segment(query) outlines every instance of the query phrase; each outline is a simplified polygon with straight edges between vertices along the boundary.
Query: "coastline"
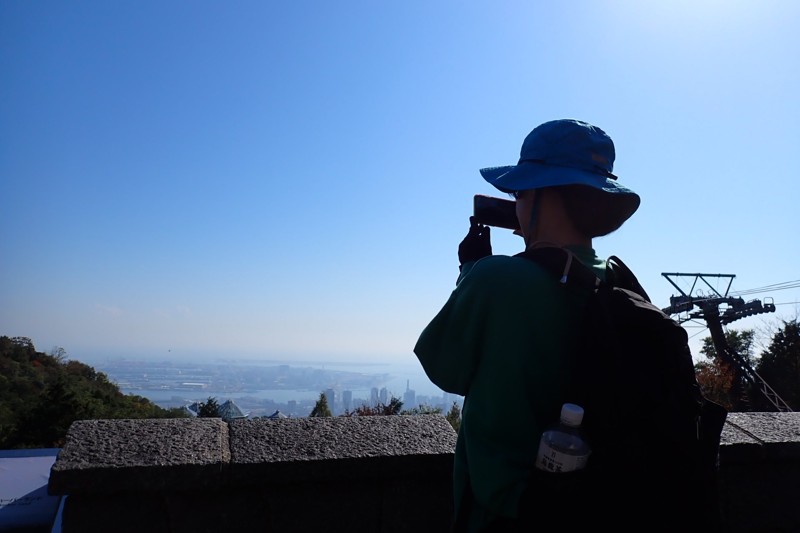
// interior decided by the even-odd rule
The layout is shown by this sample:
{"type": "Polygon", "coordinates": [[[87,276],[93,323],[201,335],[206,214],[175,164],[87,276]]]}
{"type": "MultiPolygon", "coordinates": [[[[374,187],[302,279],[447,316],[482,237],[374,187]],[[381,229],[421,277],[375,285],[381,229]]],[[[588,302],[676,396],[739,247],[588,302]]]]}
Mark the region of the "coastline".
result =
{"type": "Polygon", "coordinates": [[[196,360],[134,357],[107,357],[86,362],[117,385],[123,393],[141,396],[164,408],[181,407],[213,397],[220,403],[229,400],[253,408],[260,405],[265,409],[292,410],[293,406],[301,411],[318,399],[321,392],[333,389],[339,399],[344,391],[350,391],[353,407],[369,402],[372,388],[386,389],[389,399],[393,396],[405,401],[407,389],[413,391],[414,404],[404,407],[414,407],[419,403],[448,405],[450,398],[459,398],[447,394],[430,382],[417,361],[374,361],[370,362],[269,360],[210,358],[196,360]]]}

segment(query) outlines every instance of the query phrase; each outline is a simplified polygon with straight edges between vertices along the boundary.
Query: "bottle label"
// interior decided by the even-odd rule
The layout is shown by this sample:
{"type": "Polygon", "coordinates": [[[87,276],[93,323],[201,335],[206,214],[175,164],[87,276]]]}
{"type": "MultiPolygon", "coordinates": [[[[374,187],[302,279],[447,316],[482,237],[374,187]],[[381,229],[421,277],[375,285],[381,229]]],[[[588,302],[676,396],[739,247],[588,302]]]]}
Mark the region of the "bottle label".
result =
{"type": "Polygon", "coordinates": [[[563,452],[551,446],[547,442],[543,440],[540,445],[536,461],[536,467],[545,471],[557,473],[564,473],[582,469],[586,466],[588,459],[588,455],[576,455],[563,452]]]}

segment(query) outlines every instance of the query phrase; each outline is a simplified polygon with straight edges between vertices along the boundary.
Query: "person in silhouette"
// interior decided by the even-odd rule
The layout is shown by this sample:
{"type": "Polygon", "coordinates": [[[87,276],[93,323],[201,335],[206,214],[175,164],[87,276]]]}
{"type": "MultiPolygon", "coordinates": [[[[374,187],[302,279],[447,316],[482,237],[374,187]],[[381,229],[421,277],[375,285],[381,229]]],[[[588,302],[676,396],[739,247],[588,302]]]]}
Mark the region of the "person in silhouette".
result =
{"type": "MultiPolygon", "coordinates": [[[[565,293],[552,274],[533,261],[514,256],[492,255],[489,227],[478,224],[472,217],[469,231],[459,246],[460,275],[449,299],[422,332],[413,350],[431,381],[445,391],[465,396],[454,461],[454,531],[512,531],[520,512],[520,501],[527,488],[544,425],[558,415],[567,379],[566,356],[576,340],[581,307],[588,295],[577,291],[565,293]]],[[[619,228],[639,207],[640,197],[620,183],[612,172],[616,146],[603,130],[582,120],[560,119],[537,125],[524,140],[518,164],[479,170],[485,181],[516,199],[516,211],[526,250],[546,245],[564,248],[604,280],[606,263],[595,254],[593,238],[609,234],[619,228]]]]}

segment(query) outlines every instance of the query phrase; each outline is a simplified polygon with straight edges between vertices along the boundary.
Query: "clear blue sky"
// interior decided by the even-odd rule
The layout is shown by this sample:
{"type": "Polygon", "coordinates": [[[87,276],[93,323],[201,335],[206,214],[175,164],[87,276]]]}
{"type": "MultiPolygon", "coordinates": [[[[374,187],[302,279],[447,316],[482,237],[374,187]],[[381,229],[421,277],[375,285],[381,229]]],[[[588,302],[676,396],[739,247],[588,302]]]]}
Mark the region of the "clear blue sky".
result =
{"type": "MultiPolygon", "coordinates": [[[[29,336],[42,352],[60,345],[76,360],[114,354],[178,357],[212,354],[297,360],[415,361],[412,350],[419,333],[448,297],[458,272],[456,250],[467,229],[474,193],[501,195],[481,179],[478,168],[516,163],[522,139],[538,123],[557,118],[579,118],[602,127],[617,146],[616,175],[643,198],[641,208],[620,231],[594,242],[600,256],[619,255],[634,269],[657,305],[664,308],[675,291],[661,272],[735,273],[732,293],[800,280],[800,165],[800,3],[792,0],[728,1],[406,1],[74,1],[2,0],[0,12],[0,335],[29,336]]],[[[750,294],[745,298],[773,298],[778,312],[734,323],[736,328],[797,316],[800,287],[750,294]]],[[[517,253],[522,241],[501,229],[493,233],[495,253],[517,253]]],[[[708,334],[698,327],[689,331],[697,341],[708,334]]]]}

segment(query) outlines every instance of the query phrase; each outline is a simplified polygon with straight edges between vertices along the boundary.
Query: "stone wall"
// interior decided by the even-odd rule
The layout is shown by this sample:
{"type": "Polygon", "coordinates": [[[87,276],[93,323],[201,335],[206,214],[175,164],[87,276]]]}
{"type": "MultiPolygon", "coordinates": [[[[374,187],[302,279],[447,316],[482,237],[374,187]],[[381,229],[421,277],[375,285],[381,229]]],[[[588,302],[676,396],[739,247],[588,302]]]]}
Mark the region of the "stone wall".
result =
{"type": "MultiPolygon", "coordinates": [[[[236,420],[227,423],[219,419],[96,420],[75,422],[50,474],[49,492],[66,496],[62,525],[63,533],[121,532],[184,533],[236,531],[243,532],[345,531],[351,533],[449,531],[452,510],[451,477],[456,434],[444,417],[435,415],[236,420]]],[[[800,413],[731,413],[724,429],[720,453],[722,506],[727,532],[800,531],[800,506],[795,502],[800,494],[800,413]]]]}
{"type": "Polygon", "coordinates": [[[729,413],[722,435],[722,444],[720,452],[721,498],[722,508],[728,530],[733,533],[744,532],[800,532],[800,413],[768,413],[729,413]]]}
{"type": "Polygon", "coordinates": [[[452,507],[451,487],[452,457],[457,435],[443,416],[390,416],[236,420],[226,423],[219,419],[94,420],[74,422],[50,475],[49,492],[66,496],[61,528],[64,533],[82,532],[152,533],[342,531],[351,533],[447,531],[452,507]]]}

